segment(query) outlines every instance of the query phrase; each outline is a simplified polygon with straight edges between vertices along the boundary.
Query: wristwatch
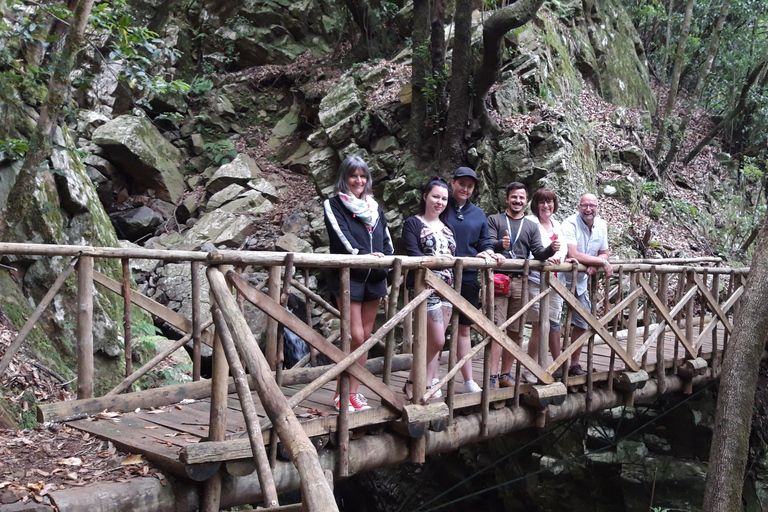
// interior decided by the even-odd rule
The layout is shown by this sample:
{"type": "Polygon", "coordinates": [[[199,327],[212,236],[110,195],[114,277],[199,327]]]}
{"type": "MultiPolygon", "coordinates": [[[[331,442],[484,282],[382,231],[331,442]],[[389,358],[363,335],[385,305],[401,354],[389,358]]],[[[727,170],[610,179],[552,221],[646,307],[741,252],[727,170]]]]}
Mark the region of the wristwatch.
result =
{"type": "Polygon", "coordinates": [[[602,258],[602,266],[605,267],[609,262],[607,258],[602,258]]]}

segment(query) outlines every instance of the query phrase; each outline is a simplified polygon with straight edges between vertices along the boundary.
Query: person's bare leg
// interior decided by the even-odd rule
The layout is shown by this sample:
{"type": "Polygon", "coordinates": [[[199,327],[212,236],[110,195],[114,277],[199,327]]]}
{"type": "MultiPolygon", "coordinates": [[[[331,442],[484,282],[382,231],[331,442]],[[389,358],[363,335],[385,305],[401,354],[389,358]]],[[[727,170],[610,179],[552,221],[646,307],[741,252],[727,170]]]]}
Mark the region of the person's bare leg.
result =
{"type": "MultiPolygon", "coordinates": [[[[508,373],[512,374],[511,373],[512,366],[514,365],[515,359],[513,355],[509,351],[503,350],[501,357],[501,366],[500,375],[508,373]]],[[[514,343],[519,345],[519,333],[515,332],[508,332],[509,337],[514,343]]]]}
{"type": "Polygon", "coordinates": [[[537,321],[532,324],[531,335],[528,344],[527,353],[533,360],[538,362],[538,358],[540,325],[537,321]]]}
{"type": "MultiPolygon", "coordinates": [[[[462,325],[460,324],[458,329],[457,344],[457,360],[460,360],[470,352],[471,348],[471,337],[470,332],[471,326],[467,325],[462,325]]],[[[461,369],[462,374],[465,382],[473,380],[473,374],[472,361],[468,361],[461,369]]]]}
{"type": "MultiPolygon", "coordinates": [[[[378,310],[380,299],[363,302],[350,302],[350,351],[354,351],[364,343],[371,335],[373,326],[378,310]]],[[[359,386],[359,382],[354,376],[349,376],[349,394],[357,393],[359,386]]],[[[368,355],[366,351],[357,361],[357,363],[364,366],[367,360],[368,355]]],[[[339,391],[337,382],[337,394],[339,391]]]]}
{"type": "MultiPolygon", "coordinates": [[[[573,326],[571,336],[571,343],[575,342],[582,335],[583,335],[586,329],[577,326],[573,326]]],[[[571,366],[579,365],[580,356],[584,345],[583,344],[577,348],[571,357],[571,366]]]]}
{"type": "Polygon", "coordinates": [[[561,334],[560,330],[555,332],[549,332],[549,349],[554,362],[561,354],[561,334]]]}

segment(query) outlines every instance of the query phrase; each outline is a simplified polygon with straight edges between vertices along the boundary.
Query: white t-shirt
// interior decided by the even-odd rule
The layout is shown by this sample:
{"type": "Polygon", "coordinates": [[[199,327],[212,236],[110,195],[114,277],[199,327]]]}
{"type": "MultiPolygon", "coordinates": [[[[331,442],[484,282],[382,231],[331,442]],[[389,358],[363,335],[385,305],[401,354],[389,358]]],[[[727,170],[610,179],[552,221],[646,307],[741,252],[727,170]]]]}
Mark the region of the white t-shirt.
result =
{"type": "MultiPolygon", "coordinates": [[[[553,218],[550,218],[554,233],[558,236],[562,247],[554,254],[553,258],[559,258],[561,264],[567,256],[567,245],[563,239],[562,226],[560,222],[553,218]]],[[[541,238],[541,243],[544,248],[548,246],[553,242],[549,234],[539,221],[538,217],[534,215],[525,216],[538,226],[541,238]]],[[[540,283],[540,271],[532,271],[529,275],[529,280],[533,282],[540,283]]],[[[564,282],[563,273],[558,273],[558,279],[564,282]]],[[[528,259],[532,258],[531,254],[528,259]]]]}

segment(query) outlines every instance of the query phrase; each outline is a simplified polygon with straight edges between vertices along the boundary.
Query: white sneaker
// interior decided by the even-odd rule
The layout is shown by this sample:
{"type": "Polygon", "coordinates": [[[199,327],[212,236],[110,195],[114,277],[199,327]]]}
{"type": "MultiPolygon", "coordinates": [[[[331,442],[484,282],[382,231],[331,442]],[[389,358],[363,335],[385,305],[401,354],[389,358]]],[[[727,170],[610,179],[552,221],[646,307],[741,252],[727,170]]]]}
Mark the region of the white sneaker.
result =
{"type": "Polygon", "coordinates": [[[474,393],[481,392],[482,388],[473,380],[468,380],[463,383],[462,392],[465,393],[474,393]]]}
{"type": "Polygon", "coordinates": [[[521,376],[523,380],[531,384],[536,384],[538,381],[537,377],[530,372],[527,368],[523,368],[521,372],[521,376]]]}
{"type": "MultiPolygon", "coordinates": [[[[443,397],[441,389],[439,389],[431,396],[434,398],[439,398],[443,397]]],[[[440,382],[439,378],[433,378],[431,382],[431,384],[430,388],[434,387],[435,386],[440,382]]]]}

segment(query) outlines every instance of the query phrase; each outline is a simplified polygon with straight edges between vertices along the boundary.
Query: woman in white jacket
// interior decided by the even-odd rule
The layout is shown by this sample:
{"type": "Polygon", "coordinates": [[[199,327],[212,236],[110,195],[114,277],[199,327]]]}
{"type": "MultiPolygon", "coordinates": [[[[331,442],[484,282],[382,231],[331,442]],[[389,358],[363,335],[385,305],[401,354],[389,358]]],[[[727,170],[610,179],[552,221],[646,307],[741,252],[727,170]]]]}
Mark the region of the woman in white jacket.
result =
{"type": "MultiPolygon", "coordinates": [[[[552,215],[558,211],[558,200],[556,194],[550,189],[544,188],[535,192],[531,199],[531,210],[533,214],[527,217],[539,226],[542,246],[546,246],[562,235],[560,223],[552,215]]],[[[553,358],[555,359],[561,354],[561,340],[560,333],[563,299],[558,294],[552,293],[550,297],[550,319],[549,348],[553,358]]],[[[540,322],[532,322],[532,329],[527,352],[534,360],[538,360],[540,332],[540,322]]],[[[540,272],[532,271],[529,276],[529,298],[540,293],[540,272]]],[[[567,255],[567,247],[566,243],[561,243],[561,249],[546,261],[555,264],[563,262],[567,255]]],[[[525,368],[522,373],[523,378],[531,383],[537,383],[537,378],[525,368]]],[[[557,277],[563,282],[563,277],[554,272],[551,278],[557,277]]],[[[539,303],[534,304],[534,309],[538,314],[539,308],[539,303]]],[[[560,369],[554,375],[562,374],[560,369]]]]}

